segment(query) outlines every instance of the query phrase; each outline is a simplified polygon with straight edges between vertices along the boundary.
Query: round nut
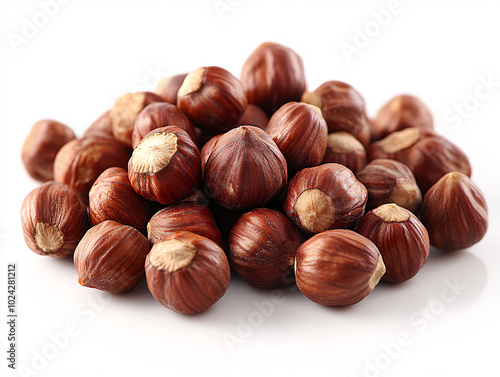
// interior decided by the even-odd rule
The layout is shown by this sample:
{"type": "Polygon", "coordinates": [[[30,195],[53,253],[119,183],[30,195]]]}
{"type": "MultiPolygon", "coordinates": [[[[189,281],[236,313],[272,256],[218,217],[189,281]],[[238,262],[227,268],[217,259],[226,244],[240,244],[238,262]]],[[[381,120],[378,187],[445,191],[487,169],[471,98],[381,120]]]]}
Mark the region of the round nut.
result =
{"type": "Polygon", "coordinates": [[[385,272],[385,267],[381,256],[375,244],[366,238],[350,230],[330,230],[316,235],[302,244],[297,251],[295,272],[297,287],[311,300],[322,305],[333,306],[343,306],[355,304],[364,299],[374,288],[378,283],[381,277],[385,272]]]}
{"type": "Polygon", "coordinates": [[[291,220],[276,210],[259,208],[248,212],[242,215],[232,229],[229,235],[229,243],[230,251],[229,255],[231,266],[242,279],[259,288],[276,288],[293,282],[293,272],[295,255],[298,248],[304,240],[304,236],[300,233],[291,220]]]}
{"type": "Polygon", "coordinates": [[[242,126],[210,140],[202,150],[203,178],[214,200],[220,205],[229,210],[239,210],[263,206],[281,194],[286,187],[287,179],[287,164],[283,155],[275,143],[265,131],[253,126],[242,126]]]}
{"type": "Polygon", "coordinates": [[[247,59],[243,66],[241,76],[241,82],[244,88],[248,102],[256,105],[260,107],[269,114],[273,112],[281,106],[288,102],[295,101],[299,101],[302,94],[306,88],[306,83],[303,62],[299,55],[291,49],[275,43],[267,42],[257,47],[247,59]]]}
{"type": "Polygon", "coordinates": [[[74,262],[78,275],[78,281],[80,285],[113,293],[120,293],[129,291],[141,281],[144,276],[144,267],[145,259],[149,251],[149,242],[139,231],[129,226],[121,224],[111,220],[107,220],[89,229],[76,248],[74,256],[74,262]]]}
{"type": "Polygon", "coordinates": [[[129,179],[134,190],[145,199],[155,201],[167,205],[177,202],[193,194],[200,180],[201,171],[200,154],[195,144],[185,131],[175,126],[168,126],[153,130],[144,137],[133,152],[128,165],[129,179]]]}
{"type": "Polygon", "coordinates": [[[151,244],[157,243],[167,238],[177,231],[188,231],[210,239],[219,245],[222,245],[222,236],[216,224],[211,211],[206,205],[195,202],[183,202],[171,205],[157,212],[150,220],[147,227],[148,238],[151,244]]]}
{"type": "Polygon", "coordinates": [[[91,187],[100,174],[109,167],[117,167],[126,168],[129,159],[129,155],[118,142],[112,139],[89,137],[90,138],[76,139],[71,141],[65,145],[61,149],[57,154],[54,163],[54,180],[60,182],[65,183],[73,187],[79,192],[84,203],[87,204],[89,199],[88,194],[91,187]]]}
{"type": "Polygon", "coordinates": [[[448,251],[467,248],[482,240],[488,228],[488,211],[485,198],[479,187],[465,174],[458,172],[452,172],[445,175],[425,194],[422,206],[422,221],[429,233],[431,244],[439,249],[448,251]]]}
{"type": "Polygon", "coordinates": [[[230,267],[224,251],[214,242],[206,238],[190,232],[181,231],[173,234],[168,238],[155,244],[148,255],[145,264],[147,283],[149,289],[154,298],[162,305],[176,312],[187,314],[203,313],[223,297],[228,288],[230,276],[230,267]]]}
{"type": "Polygon", "coordinates": [[[248,125],[257,127],[263,129],[265,129],[269,121],[269,118],[265,112],[259,107],[253,104],[248,104],[248,105],[239,123],[240,126],[248,126],[248,125]]]}
{"type": "Polygon", "coordinates": [[[79,194],[71,187],[65,184],[50,181],[43,184],[32,191],[25,197],[21,209],[21,222],[25,241],[29,248],[36,254],[57,257],[66,257],[72,255],[77,245],[89,227],[86,207],[80,198],[79,194]]]}
{"type": "Polygon", "coordinates": [[[323,116],[327,123],[329,132],[342,131],[348,132],[355,136],[366,148],[369,145],[371,137],[370,125],[365,110],[365,102],[361,94],[348,84],[338,81],[328,81],[320,86],[313,92],[305,92],[302,96],[301,101],[315,105],[321,109],[323,116]]]}
{"type": "Polygon", "coordinates": [[[225,69],[217,67],[202,67],[188,74],[185,79],[177,94],[177,106],[201,128],[211,133],[220,133],[225,132],[237,126],[247,106],[247,101],[241,84],[238,79],[225,69]]]}
{"type": "Polygon", "coordinates": [[[90,125],[85,132],[83,136],[84,138],[91,137],[114,139],[113,131],[112,126],[111,120],[109,115],[111,111],[108,111],[103,114],[90,125]]]}
{"type": "Polygon", "coordinates": [[[277,110],[270,119],[265,131],[270,135],[284,155],[287,161],[288,167],[292,173],[306,167],[316,166],[320,164],[326,151],[327,126],[319,108],[313,105],[295,102],[289,102],[277,110]]]}
{"type": "Polygon", "coordinates": [[[339,164],[331,163],[301,170],[289,183],[284,203],[284,209],[287,215],[301,229],[309,233],[319,233],[331,229],[351,227],[364,213],[367,196],[367,190],[355,177],[349,169],[339,164]]]}
{"type": "Polygon", "coordinates": [[[129,225],[146,235],[146,227],[152,211],[151,204],[135,192],[129,181],[127,172],[124,168],[113,167],[106,170],[100,175],[94,183],[89,193],[89,213],[92,224],[96,225],[106,220],[113,220],[124,225],[129,225]]]}
{"type": "Polygon", "coordinates": [[[366,207],[367,210],[371,210],[383,204],[390,203],[394,203],[415,213],[420,207],[422,200],[422,195],[414,176],[410,169],[404,164],[396,160],[384,159],[375,159],[365,166],[361,171],[356,174],[356,178],[368,189],[368,201],[366,207]]]}
{"type": "Polygon", "coordinates": [[[393,98],[380,109],[373,123],[372,130],[372,140],[379,140],[389,135],[390,133],[408,128],[414,127],[431,130],[434,130],[432,114],[428,108],[421,100],[414,96],[410,95],[399,95],[393,98]]]}
{"type": "Polygon", "coordinates": [[[41,120],[33,125],[23,144],[21,152],[21,156],[24,166],[31,177],[39,181],[44,182],[49,181],[53,179],[53,168],[55,157],[59,150],[67,143],[75,138],[74,132],[67,126],[53,120],[41,120]]]}
{"type": "Polygon", "coordinates": [[[400,283],[408,280],[412,278],[418,273],[428,260],[430,249],[429,236],[427,230],[417,217],[407,210],[393,203],[389,203],[380,206],[365,214],[356,227],[356,231],[360,234],[371,240],[378,248],[382,256],[386,269],[386,273],[382,276],[381,280],[385,282],[394,283],[400,283]]]}
{"type": "Polygon", "coordinates": [[[174,105],[166,102],[155,102],[145,107],[136,118],[132,135],[132,147],[135,149],[144,136],[145,136],[150,132],[158,128],[168,126],[176,126],[184,130],[188,133],[192,140],[196,142],[197,135],[194,127],[188,117],[174,105]]]}
{"type": "Polygon", "coordinates": [[[366,155],[366,151],[362,143],[351,134],[343,131],[328,133],[326,151],[323,159],[322,164],[329,163],[338,163],[343,165],[350,169],[355,174],[365,166],[367,158],[366,155]]]}
{"type": "Polygon", "coordinates": [[[379,158],[387,158],[397,160],[408,166],[413,173],[423,194],[445,174],[454,171],[458,171],[470,176],[471,172],[471,167],[467,157],[461,149],[443,137],[428,130],[414,127],[391,133],[385,138],[370,145],[368,149],[368,157],[370,161],[379,158]]]}
{"type": "Polygon", "coordinates": [[[177,95],[178,91],[182,84],[187,74],[179,74],[163,78],[158,84],[155,90],[155,93],[162,97],[167,102],[171,104],[176,105],[177,101],[177,95]]]}

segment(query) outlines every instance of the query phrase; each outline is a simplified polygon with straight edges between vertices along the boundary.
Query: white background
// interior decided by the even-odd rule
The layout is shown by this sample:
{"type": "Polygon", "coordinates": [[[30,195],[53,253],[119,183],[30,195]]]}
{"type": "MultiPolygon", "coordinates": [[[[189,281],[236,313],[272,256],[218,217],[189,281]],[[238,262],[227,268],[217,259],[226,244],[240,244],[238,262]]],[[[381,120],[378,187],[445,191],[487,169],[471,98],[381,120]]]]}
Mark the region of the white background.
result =
{"type": "MultiPolygon", "coordinates": [[[[378,22],[374,14],[387,14],[388,1],[272,1],[229,0],[215,1],[68,1],[44,18],[41,3],[49,2],[2,0],[0,4],[0,178],[1,313],[6,313],[6,263],[17,262],[18,325],[17,367],[24,366],[39,376],[233,375],[238,376],[316,375],[335,376],[454,376],[491,375],[497,370],[500,305],[499,196],[500,58],[500,3],[493,1],[404,1],[390,17],[378,22]],[[175,314],[154,301],[144,282],[129,293],[114,296],[78,286],[72,261],[40,257],[31,252],[23,242],[19,214],[22,198],[37,185],[24,171],[19,156],[22,142],[32,124],[40,118],[54,118],[71,126],[79,135],[125,91],[153,89],[160,76],[189,71],[201,66],[219,65],[239,76],[243,62],[256,46],[269,39],[290,46],[303,57],[310,90],[331,79],[349,82],[365,96],[370,116],[394,94],[405,92],[419,95],[432,109],[438,129],[467,153],[473,166],[473,178],[484,191],[490,210],[490,229],[483,241],[468,250],[449,254],[433,253],[428,263],[415,279],[399,286],[379,285],[367,299],[352,307],[336,309],[319,306],[307,300],[300,292],[287,288],[274,292],[256,289],[233,277],[225,297],[205,314],[193,316],[175,314]],[[17,49],[11,41],[15,34],[22,38],[25,23],[36,21],[39,26],[17,49]],[[341,45],[357,45],[361,48],[347,60],[341,45]],[[368,29],[372,36],[361,47],[360,30],[368,29]],[[467,114],[453,114],[455,104],[465,105],[467,114]],[[228,4],[224,14],[217,11],[216,4],[228,4]],[[482,82],[494,81],[487,89],[482,82]]],[[[1,375],[27,375],[6,368],[7,326],[1,325],[1,375]]]]}

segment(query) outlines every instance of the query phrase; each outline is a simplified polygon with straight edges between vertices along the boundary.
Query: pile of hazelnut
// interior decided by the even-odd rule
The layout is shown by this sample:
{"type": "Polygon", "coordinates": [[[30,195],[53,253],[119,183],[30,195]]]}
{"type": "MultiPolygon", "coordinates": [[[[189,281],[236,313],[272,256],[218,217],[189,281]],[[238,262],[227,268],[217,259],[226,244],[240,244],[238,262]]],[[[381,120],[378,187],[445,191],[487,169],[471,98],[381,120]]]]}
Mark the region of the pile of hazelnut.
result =
{"type": "Polygon", "coordinates": [[[364,98],[349,84],[330,80],[311,92],[307,91],[302,59],[292,50],[275,43],[263,43],[246,59],[239,79],[221,67],[202,67],[188,74],[170,77],[159,83],[156,91],[123,94],[79,139],[69,127],[50,119],[35,123],[22,148],[22,159],[30,176],[44,183],[28,194],[22,205],[21,213],[25,242],[34,253],[56,257],[73,257],[80,285],[114,293],[129,291],[146,276],[148,289],[159,303],[177,312],[191,314],[206,311],[223,296],[228,288],[231,269],[248,283],[261,288],[274,288],[293,283],[313,302],[331,306],[358,304],[380,281],[398,284],[414,277],[428,260],[431,245],[446,251],[467,248],[481,240],[488,228],[487,207],[482,192],[470,178],[471,168],[466,155],[453,143],[434,132],[431,112],[417,97],[400,94],[382,107],[373,122],[367,117],[364,98]]]}

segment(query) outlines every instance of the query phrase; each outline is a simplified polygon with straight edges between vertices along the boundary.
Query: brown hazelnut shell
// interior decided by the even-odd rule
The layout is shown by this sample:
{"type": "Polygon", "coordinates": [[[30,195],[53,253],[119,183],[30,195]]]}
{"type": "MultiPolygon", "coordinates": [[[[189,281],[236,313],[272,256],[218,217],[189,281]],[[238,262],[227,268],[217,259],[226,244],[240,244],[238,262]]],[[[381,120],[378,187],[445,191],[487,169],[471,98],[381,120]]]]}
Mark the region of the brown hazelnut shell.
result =
{"type": "Polygon", "coordinates": [[[422,196],[412,171],[403,163],[395,160],[387,159],[375,159],[369,163],[360,171],[356,174],[356,178],[368,189],[368,199],[366,209],[371,210],[383,204],[390,203],[394,203],[415,213],[419,211],[422,200],[422,196]]]}
{"type": "Polygon", "coordinates": [[[467,248],[482,240],[488,228],[488,210],[485,198],[479,187],[465,174],[458,172],[452,172],[445,175],[426,192],[422,205],[421,216],[423,224],[427,227],[432,245],[442,250],[449,251],[467,248]]]}
{"type": "Polygon", "coordinates": [[[155,93],[162,97],[165,101],[171,104],[176,105],[177,101],[177,93],[184,80],[188,73],[184,73],[163,78],[158,84],[155,90],[155,93]]]}
{"type": "Polygon", "coordinates": [[[241,75],[241,82],[244,88],[248,102],[256,105],[260,107],[269,114],[273,112],[285,103],[293,101],[299,101],[303,92],[306,90],[306,83],[303,62],[300,56],[291,49],[276,43],[266,42],[257,47],[247,59],[244,63],[241,75]]]}
{"type": "Polygon", "coordinates": [[[330,163],[315,167],[303,169],[292,178],[289,183],[284,203],[284,210],[287,215],[299,228],[308,233],[317,233],[331,229],[342,228],[348,228],[354,225],[357,220],[363,216],[367,199],[367,190],[355,177],[349,169],[340,164],[330,163]]]}
{"type": "Polygon", "coordinates": [[[147,226],[148,238],[151,244],[155,244],[167,238],[174,233],[178,231],[188,231],[210,239],[219,245],[222,245],[222,236],[216,224],[212,213],[209,207],[205,204],[194,202],[182,202],[176,204],[170,205],[156,213],[150,220],[147,226]]]}
{"type": "Polygon", "coordinates": [[[367,161],[366,151],[362,143],[351,134],[344,131],[339,131],[328,134],[326,149],[322,164],[329,163],[338,163],[343,165],[350,169],[355,174],[365,166],[367,161]]]}
{"type": "Polygon", "coordinates": [[[284,215],[276,210],[260,208],[247,212],[241,216],[232,229],[229,236],[229,243],[230,251],[229,256],[231,267],[242,279],[259,288],[277,288],[288,284],[294,281],[293,274],[295,254],[298,248],[305,239],[292,222],[284,215]]]}
{"type": "Polygon", "coordinates": [[[89,214],[92,224],[96,225],[106,220],[112,220],[120,223],[124,225],[130,225],[144,234],[147,232],[146,226],[152,213],[152,203],[146,200],[136,193],[130,183],[128,177],[128,173],[124,168],[112,167],[104,171],[97,179],[94,183],[89,193],[89,214]]]}
{"type": "Polygon", "coordinates": [[[200,181],[201,170],[200,155],[199,151],[187,132],[175,126],[168,126],[153,130],[143,138],[132,154],[128,166],[129,179],[134,190],[145,199],[158,202],[165,205],[172,204],[188,197],[194,193],[200,181]]]}
{"type": "Polygon", "coordinates": [[[89,229],[76,248],[74,256],[74,262],[78,275],[78,281],[80,285],[113,293],[120,293],[129,291],[141,281],[144,276],[144,262],[149,250],[149,243],[142,233],[134,228],[111,220],[107,220],[89,229]]]}
{"type": "Polygon", "coordinates": [[[228,288],[230,276],[230,267],[224,251],[214,242],[206,238],[190,232],[181,231],[173,234],[168,238],[154,245],[146,258],[145,267],[148,288],[155,299],[164,306],[174,311],[185,314],[192,314],[204,312],[222,298],[228,288]]]}
{"type": "Polygon", "coordinates": [[[24,142],[21,151],[21,157],[26,170],[31,177],[41,182],[53,180],[53,168],[55,157],[59,150],[67,143],[75,138],[74,132],[67,126],[54,120],[41,120],[34,124],[24,142]]]}
{"type": "Polygon", "coordinates": [[[278,109],[271,117],[265,130],[275,142],[282,152],[287,161],[288,167],[292,173],[306,167],[316,166],[320,164],[326,151],[327,126],[319,108],[308,104],[296,102],[289,102],[278,109]]]}
{"type": "Polygon", "coordinates": [[[376,245],[382,256],[386,269],[386,273],[382,276],[381,280],[385,282],[394,283],[400,283],[408,280],[412,278],[418,273],[428,260],[430,249],[429,236],[427,230],[417,217],[407,210],[393,203],[389,203],[378,207],[370,212],[366,213],[356,226],[356,231],[370,240],[376,245]]]}
{"type": "Polygon", "coordinates": [[[458,147],[442,136],[438,135],[431,131],[414,127],[412,128],[407,128],[401,131],[394,132],[385,138],[370,145],[368,149],[368,157],[370,161],[379,158],[387,158],[397,160],[408,166],[413,173],[422,193],[424,193],[445,174],[454,171],[461,172],[469,176],[471,175],[471,167],[468,159],[464,152],[458,147]]]}
{"type": "Polygon", "coordinates": [[[214,200],[220,205],[231,211],[259,207],[263,206],[281,194],[286,187],[287,177],[287,163],[282,153],[268,134],[259,128],[251,126],[241,126],[211,140],[202,149],[203,178],[214,200]]]}
{"type": "Polygon", "coordinates": [[[21,223],[26,244],[36,254],[61,258],[73,255],[74,250],[89,227],[87,212],[87,208],[80,198],[79,194],[71,187],[65,184],[49,181],[32,190],[24,199],[21,209],[21,223]]]}
{"type": "Polygon", "coordinates": [[[326,306],[344,306],[356,304],[365,298],[375,287],[385,272],[385,267],[376,245],[366,238],[352,231],[337,229],[319,233],[302,244],[297,251],[295,274],[297,287],[312,301],[326,306]]]}
{"type": "Polygon", "coordinates": [[[135,149],[144,136],[155,129],[167,126],[176,126],[186,131],[195,143],[197,137],[195,129],[188,117],[174,105],[166,102],[155,102],[147,106],[140,112],[136,118],[132,135],[132,148],[135,149]]]}

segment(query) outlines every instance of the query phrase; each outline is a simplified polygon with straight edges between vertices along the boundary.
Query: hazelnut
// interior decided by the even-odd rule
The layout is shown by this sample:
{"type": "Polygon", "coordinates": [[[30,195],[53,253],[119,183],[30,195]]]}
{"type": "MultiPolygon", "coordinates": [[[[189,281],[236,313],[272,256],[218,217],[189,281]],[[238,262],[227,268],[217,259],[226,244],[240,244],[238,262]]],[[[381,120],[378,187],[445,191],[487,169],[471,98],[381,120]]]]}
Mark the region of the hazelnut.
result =
{"type": "Polygon", "coordinates": [[[411,170],[404,164],[396,160],[384,159],[375,159],[369,163],[360,171],[356,174],[356,178],[368,189],[368,199],[366,209],[371,210],[383,204],[390,203],[394,203],[415,213],[419,210],[422,200],[422,195],[411,170]]]}
{"type": "Polygon", "coordinates": [[[148,288],[155,299],[164,306],[179,313],[192,314],[204,312],[217,302],[224,295],[228,288],[230,277],[230,267],[224,251],[212,240],[190,232],[181,231],[173,234],[168,238],[153,245],[151,250],[146,259],[145,267],[148,288]]]}
{"type": "Polygon", "coordinates": [[[118,142],[112,139],[89,137],[90,138],[75,139],[64,145],[57,154],[54,163],[54,180],[60,182],[68,184],[73,187],[79,192],[84,203],[88,205],[88,194],[90,189],[94,182],[103,171],[110,167],[119,167],[126,168],[129,159],[129,155],[118,142]]]}
{"type": "Polygon", "coordinates": [[[82,239],[75,250],[74,262],[78,275],[78,283],[83,286],[113,293],[120,293],[129,291],[141,281],[144,276],[144,265],[146,257],[149,252],[149,241],[136,229],[111,220],[107,220],[91,228],[82,239]]]}
{"type": "Polygon", "coordinates": [[[431,113],[427,106],[418,98],[410,95],[399,95],[393,98],[380,109],[372,125],[372,140],[380,140],[393,132],[402,130],[408,128],[415,127],[424,129],[433,130],[433,118],[431,113]]]}
{"type": "Polygon", "coordinates": [[[313,104],[320,108],[328,126],[328,132],[343,131],[348,132],[355,136],[366,148],[369,145],[371,137],[370,125],[365,110],[365,102],[361,94],[348,84],[338,81],[328,81],[312,92],[305,92],[302,97],[302,102],[313,104]]]}
{"type": "Polygon", "coordinates": [[[465,174],[458,172],[450,172],[442,177],[438,182],[431,187],[425,195],[422,205],[422,221],[429,233],[431,244],[439,249],[448,251],[468,248],[481,240],[487,231],[488,225],[488,214],[487,205],[483,194],[478,186],[465,174]]]}
{"type": "Polygon", "coordinates": [[[304,240],[304,236],[300,233],[291,220],[277,210],[259,208],[245,213],[241,216],[232,229],[229,236],[229,242],[230,252],[229,257],[231,266],[238,275],[248,283],[260,288],[276,288],[293,282],[293,272],[295,256],[297,250],[304,240]]]}
{"type": "Polygon", "coordinates": [[[306,83],[303,62],[300,56],[290,48],[275,43],[267,42],[257,47],[247,59],[243,66],[241,76],[241,82],[244,88],[248,102],[257,105],[270,114],[286,103],[292,101],[299,101],[306,88],[306,83]]]}
{"type": "Polygon", "coordinates": [[[362,143],[351,134],[343,131],[328,133],[326,151],[322,163],[338,163],[343,165],[350,169],[355,174],[365,166],[367,160],[366,151],[362,143]]]}
{"type": "Polygon", "coordinates": [[[34,124],[24,142],[22,147],[21,156],[24,165],[29,175],[36,180],[43,182],[49,181],[53,179],[53,166],[55,157],[58,151],[67,143],[75,138],[75,134],[70,128],[65,125],[53,120],[41,120],[34,124]]]}
{"type": "Polygon", "coordinates": [[[368,239],[350,230],[330,230],[316,235],[303,243],[297,251],[295,265],[295,275],[297,287],[312,301],[323,305],[334,306],[343,306],[355,304],[364,299],[375,287],[386,271],[382,257],[374,243],[368,239]]]}
{"type": "Polygon", "coordinates": [[[168,126],[153,130],[144,137],[133,152],[128,165],[129,179],[134,190],[145,198],[166,205],[172,204],[193,194],[200,180],[201,171],[200,154],[198,149],[186,131],[174,126],[168,126]]]}
{"type": "Polygon", "coordinates": [[[257,127],[263,129],[265,129],[268,123],[269,119],[268,115],[259,107],[253,104],[248,104],[248,105],[240,120],[239,125],[249,125],[257,127]]]}
{"type": "Polygon", "coordinates": [[[168,103],[176,105],[177,101],[177,93],[185,78],[188,74],[179,74],[163,78],[158,84],[155,90],[155,93],[162,97],[168,103]]]}
{"type": "Polygon", "coordinates": [[[196,139],[196,132],[193,125],[187,116],[174,105],[166,102],[155,102],[145,107],[136,118],[132,135],[132,147],[135,149],[144,136],[155,129],[167,126],[176,126],[186,131],[194,142],[196,139]]]}
{"type": "Polygon", "coordinates": [[[89,213],[92,225],[96,225],[106,220],[113,220],[124,225],[129,225],[146,234],[146,227],[152,211],[151,204],[135,192],[130,183],[128,178],[128,174],[125,169],[117,167],[113,167],[107,169],[97,178],[89,192],[89,213]]]}
{"type": "Polygon", "coordinates": [[[202,149],[203,178],[214,200],[220,205],[229,210],[238,210],[259,207],[264,205],[281,194],[286,187],[287,179],[287,164],[283,155],[275,143],[267,133],[259,128],[251,126],[241,126],[211,140],[202,149]]]}
{"type": "Polygon", "coordinates": [[[316,166],[320,164],[325,153],[327,133],[327,126],[319,108],[315,106],[303,103],[293,102],[289,102],[278,109],[271,117],[265,130],[275,142],[285,157],[290,171],[294,172],[306,167],[316,166]]]}
{"type": "Polygon", "coordinates": [[[284,209],[289,218],[304,231],[310,233],[319,233],[331,229],[351,227],[364,213],[367,196],[367,190],[355,177],[349,169],[340,164],[330,163],[315,167],[303,169],[294,176],[289,183],[284,203],[284,209]]]}
{"type": "Polygon", "coordinates": [[[370,145],[371,146],[367,149],[369,161],[379,158],[387,158],[397,160],[408,166],[413,173],[423,194],[445,174],[452,171],[458,171],[470,176],[471,172],[471,167],[467,157],[461,149],[443,137],[428,130],[413,127],[394,132],[385,138],[370,145]]]}
{"type": "Polygon", "coordinates": [[[365,214],[356,227],[356,232],[364,236],[373,242],[377,247],[382,256],[386,269],[386,273],[382,276],[381,280],[385,282],[394,283],[400,283],[408,280],[415,276],[425,264],[428,260],[430,249],[429,236],[426,229],[414,214],[407,210],[393,203],[388,203],[380,206],[365,214]]]}
{"type": "Polygon", "coordinates": [[[136,118],[141,111],[148,105],[155,102],[164,102],[163,98],[154,93],[148,92],[138,92],[134,93],[128,93],[118,98],[114,103],[109,113],[109,117],[111,121],[114,138],[125,146],[130,148],[132,145],[132,134],[136,118]]]}
{"type": "Polygon", "coordinates": [[[66,184],[49,181],[36,188],[25,197],[21,209],[21,222],[25,241],[29,248],[37,254],[58,257],[72,256],[77,245],[89,227],[86,207],[75,190],[66,184]]]}
{"type": "Polygon", "coordinates": [[[151,244],[157,243],[167,238],[174,233],[178,231],[189,231],[212,240],[220,246],[222,243],[222,236],[216,224],[212,213],[208,206],[197,202],[183,202],[171,205],[156,213],[150,220],[147,226],[148,238],[151,244]]]}
{"type": "Polygon", "coordinates": [[[114,139],[113,130],[111,120],[109,116],[110,112],[111,111],[107,111],[103,114],[88,127],[83,136],[84,138],[89,137],[93,137],[114,139]]]}
{"type": "Polygon", "coordinates": [[[210,133],[220,133],[225,132],[237,126],[247,106],[247,101],[240,81],[229,72],[223,68],[211,66],[213,67],[202,67],[188,74],[178,92],[177,106],[201,128],[210,133]]]}

